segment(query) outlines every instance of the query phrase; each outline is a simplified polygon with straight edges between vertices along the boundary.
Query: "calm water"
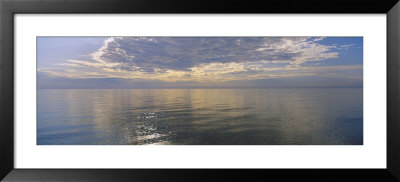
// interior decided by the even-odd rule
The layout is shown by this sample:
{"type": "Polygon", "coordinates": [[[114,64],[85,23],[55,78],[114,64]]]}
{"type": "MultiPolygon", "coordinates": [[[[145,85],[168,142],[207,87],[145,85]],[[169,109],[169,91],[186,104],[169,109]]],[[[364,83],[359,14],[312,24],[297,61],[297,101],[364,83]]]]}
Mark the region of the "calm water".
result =
{"type": "Polygon", "coordinates": [[[209,144],[240,145],[271,145],[284,144],[295,145],[310,144],[314,145],[351,144],[363,144],[363,112],[362,89],[345,88],[347,89],[158,89],[106,90],[38,90],[37,144],[44,145],[129,144],[186,144],[205,145],[209,144]]]}

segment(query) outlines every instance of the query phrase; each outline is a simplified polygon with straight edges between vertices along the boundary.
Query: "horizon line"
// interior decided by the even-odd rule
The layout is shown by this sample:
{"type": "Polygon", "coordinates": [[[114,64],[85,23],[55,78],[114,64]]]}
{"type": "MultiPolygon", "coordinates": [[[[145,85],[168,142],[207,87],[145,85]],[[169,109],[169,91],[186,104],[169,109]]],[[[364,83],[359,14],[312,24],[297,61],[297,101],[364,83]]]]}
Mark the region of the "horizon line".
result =
{"type": "Polygon", "coordinates": [[[71,89],[80,90],[78,89],[87,90],[91,89],[94,90],[102,90],[100,89],[109,90],[137,90],[142,89],[140,90],[147,89],[319,89],[326,88],[324,89],[345,88],[364,88],[362,87],[254,87],[240,88],[236,88],[232,87],[234,88],[37,88],[37,90],[48,90],[52,89],[57,90],[63,90],[61,89],[68,90],[68,89],[71,90],[71,89]]]}

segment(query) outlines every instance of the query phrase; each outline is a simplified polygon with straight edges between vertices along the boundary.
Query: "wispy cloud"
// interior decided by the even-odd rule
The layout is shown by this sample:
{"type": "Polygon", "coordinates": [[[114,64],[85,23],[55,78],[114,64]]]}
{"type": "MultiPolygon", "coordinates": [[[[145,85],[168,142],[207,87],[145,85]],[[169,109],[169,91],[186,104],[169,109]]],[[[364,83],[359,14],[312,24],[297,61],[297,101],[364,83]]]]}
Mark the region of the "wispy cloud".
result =
{"type": "Polygon", "coordinates": [[[310,61],[316,61],[338,57],[338,52],[330,52],[338,47],[319,44],[317,42],[324,39],[320,37],[316,38],[304,37],[271,37],[267,38],[263,37],[242,38],[228,37],[223,38],[213,37],[200,38],[198,37],[159,37],[155,38],[137,37],[115,37],[105,40],[104,44],[98,51],[91,54],[92,59],[105,64],[118,63],[111,68],[118,69],[152,71],[156,68],[161,69],[184,70],[201,64],[219,62],[219,63],[236,62],[246,62],[269,61],[279,62],[293,64],[300,64],[310,61]]]}
{"type": "Polygon", "coordinates": [[[155,80],[167,82],[221,82],[228,81],[311,76],[324,76],[335,75],[334,72],[349,70],[362,70],[362,65],[323,66],[309,65],[304,63],[315,63],[325,60],[339,57],[338,50],[351,48],[354,44],[342,45],[326,45],[319,43],[326,37],[110,37],[105,40],[102,46],[98,50],[87,55],[89,59],[84,60],[70,59],[62,63],[58,63],[56,68],[39,68],[38,71],[54,76],[78,79],[83,78],[113,78],[155,80]]]}

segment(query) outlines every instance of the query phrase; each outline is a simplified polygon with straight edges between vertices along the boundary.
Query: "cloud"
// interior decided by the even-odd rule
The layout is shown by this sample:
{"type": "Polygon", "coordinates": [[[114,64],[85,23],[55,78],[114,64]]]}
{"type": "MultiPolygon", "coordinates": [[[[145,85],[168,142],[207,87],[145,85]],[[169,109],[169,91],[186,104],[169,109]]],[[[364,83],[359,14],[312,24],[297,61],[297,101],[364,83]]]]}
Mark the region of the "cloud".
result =
{"type": "Polygon", "coordinates": [[[312,66],[303,63],[316,62],[328,59],[337,58],[339,54],[336,50],[349,48],[354,45],[326,45],[319,43],[326,37],[110,37],[104,41],[103,45],[96,51],[89,54],[89,60],[70,59],[63,63],[57,64],[58,68],[41,68],[37,71],[53,76],[60,77],[87,79],[94,78],[118,78],[136,80],[148,80],[168,82],[223,82],[239,80],[246,80],[314,76],[323,76],[336,75],[333,73],[348,70],[362,70],[362,65],[332,66],[312,66]]]}
{"type": "Polygon", "coordinates": [[[296,66],[274,67],[269,67],[259,64],[269,64],[267,63],[257,63],[249,62],[239,63],[232,62],[228,63],[215,63],[203,64],[190,68],[190,70],[172,70],[148,72],[130,71],[107,69],[97,69],[90,68],[85,70],[69,69],[38,69],[39,72],[58,77],[64,77],[77,79],[102,78],[119,78],[135,80],[148,80],[168,82],[200,82],[204,83],[233,81],[238,80],[253,80],[258,79],[283,78],[313,76],[328,77],[337,77],[337,74],[348,71],[361,70],[362,72],[362,65],[321,66],[296,66]]]}
{"type": "Polygon", "coordinates": [[[340,45],[337,49],[348,49],[354,46],[356,44],[348,44],[344,45],[340,45]]]}
{"type": "Polygon", "coordinates": [[[151,37],[113,37],[105,40],[104,44],[98,51],[91,54],[93,60],[103,64],[112,69],[132,71],[141,71],[152,72],[156,69],[163,70],[187,70],[197,65],[211,63],[248,62],[269,61],[277,63],[300,64],[311,61],[318,61],[338,57],[338,52],[331,52],[335,47],[316,43],[325,38],[299,37],[231,37],[151,37]]]}

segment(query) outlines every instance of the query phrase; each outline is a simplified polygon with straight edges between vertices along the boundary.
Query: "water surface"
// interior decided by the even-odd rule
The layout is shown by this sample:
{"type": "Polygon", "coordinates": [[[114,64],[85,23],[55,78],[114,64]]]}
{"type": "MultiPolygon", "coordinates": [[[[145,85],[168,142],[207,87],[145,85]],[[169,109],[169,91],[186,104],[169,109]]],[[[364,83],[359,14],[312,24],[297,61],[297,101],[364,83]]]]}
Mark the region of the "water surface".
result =
{"type": "Polygon", "coordinates": [[[306,144],[321,145],[351,144],[356,145],[363,144],[363,93],[361,88],[337,88],[299,89],[132,89],[113,90],[109,89],[39,89],[37,101],[37,145],[139,145],[143,144],[206,145],[300,145],[306,144]]]}

